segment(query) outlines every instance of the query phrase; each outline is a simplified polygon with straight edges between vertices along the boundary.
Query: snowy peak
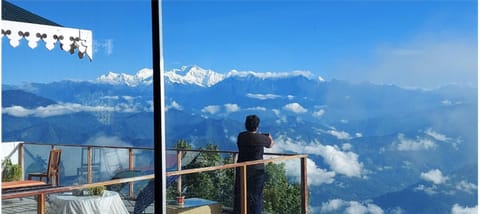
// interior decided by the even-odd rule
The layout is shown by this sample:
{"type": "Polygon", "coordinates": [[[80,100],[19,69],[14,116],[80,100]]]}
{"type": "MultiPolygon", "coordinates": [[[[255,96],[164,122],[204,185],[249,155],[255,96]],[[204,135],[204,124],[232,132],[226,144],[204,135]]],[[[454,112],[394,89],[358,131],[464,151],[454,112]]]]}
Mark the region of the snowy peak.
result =
{"type": "Polygon", "coordinates": [[[134,75],[124,74],[126,73],[117,74],[119,73],[110,72],[107,74],[101,76],[96,79],[96,82],[101,83],[111,84],[115,85],[119,85],[124,84],[133,87],[141,85],[148,85],[152,84],[153,70],[151,69],[144,68],[139,71],[134,75]]]}
{"type": "MultiPolygon", "coordinates": [[[[309,79],[313,79],[314,75],[308,71],[277,72],[265,72],[263,73],[251,71],[244,71],[232,70],[225,74],[218,73],[214,71],[209,69],[207,70],[195,65],[196,66],[183,66],[179,69],[174,69],[165,73],[165,77],[171,82],[182,84],[194,84],[203,87],[209,87],[214,85],[222,81],[227,78],[239,78],[252,77],[262,79],[287,78],[292,77],[301,76],[305,77],[309,79]]],[[[318,76],[317,80],[322,82],[326,81],[322,77],[318,76]]]]}
{"type": "Polygon", "coordinates": [[[209,87],[216,84],[224,79],[225,77],[223,74],[217,73],[211,70],[207,70],[202,68],[198,66],[183,66],[179,69],[174,69],[171,71],[165,72],[165,77],[170,81],[175,83],[186,84],[194,84],[203,87],[209,87]]]}

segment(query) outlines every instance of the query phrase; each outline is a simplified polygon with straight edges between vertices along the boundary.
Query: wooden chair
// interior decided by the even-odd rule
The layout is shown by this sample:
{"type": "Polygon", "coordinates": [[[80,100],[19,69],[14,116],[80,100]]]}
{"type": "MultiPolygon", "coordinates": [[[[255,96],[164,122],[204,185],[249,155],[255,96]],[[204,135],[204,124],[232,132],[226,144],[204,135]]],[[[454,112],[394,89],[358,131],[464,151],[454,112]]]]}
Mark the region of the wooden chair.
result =
{"type": "Polygon", "coordinates": [[[39,181],[43,181],[43,178],[46,178],[46,182],[48,185],[51,181],[53,185],[58,186],[60,183],[60,179],[59,181],[60,175],[60,164],[61,150],[59,149],[52,149],[50,152],[49,159],[47,167],[47,172],[29,173],[28,178],[28,180],[32,180],[32,177],[39,177],[39,181]]]}

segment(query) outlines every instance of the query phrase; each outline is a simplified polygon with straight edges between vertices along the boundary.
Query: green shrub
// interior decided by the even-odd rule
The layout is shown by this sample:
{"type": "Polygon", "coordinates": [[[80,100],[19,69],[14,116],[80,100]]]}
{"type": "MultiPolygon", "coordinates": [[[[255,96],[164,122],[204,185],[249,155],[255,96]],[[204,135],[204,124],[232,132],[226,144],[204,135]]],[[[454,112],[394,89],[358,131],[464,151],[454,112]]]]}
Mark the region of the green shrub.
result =
{"type": "Polygon", "coordinates": [[[20,180],[22,172],[21,169],[20,165],[16,164],[12,164],[11,160],[9,159],[7,159],[2,162],[2,168],[3,166],[2,173],[2,182],[15,181],[16,181],[20,180]]]}

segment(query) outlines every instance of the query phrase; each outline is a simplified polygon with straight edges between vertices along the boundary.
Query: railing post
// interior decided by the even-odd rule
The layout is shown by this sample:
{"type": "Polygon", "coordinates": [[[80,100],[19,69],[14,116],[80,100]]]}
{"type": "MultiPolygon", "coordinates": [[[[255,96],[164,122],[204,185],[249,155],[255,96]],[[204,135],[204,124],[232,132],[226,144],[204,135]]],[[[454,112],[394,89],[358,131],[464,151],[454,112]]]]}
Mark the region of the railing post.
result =
{"type": "Polygon", "coordinates": [[[37,195],[37,214],[45,214],[46,212],[46,204],[45,206],[46,198],[46,194],[44,193],[40,193],[42,194],[37,195]]]}
{"type": "Polygon", "coordinates": [[[237,163],[238,157],[238,153],[234,153],[233,158],[233,163],[237,163]]]}
{"type": "Polygon", "coordinates": [[[93,147],[89,146],[87,148],[87,183],[92,183],[92,153],[92,148],[93,147]]]}
{"type": "MultiPolygon", "coordinates": [[[[132,172],[134,169],[134,157],[133,148],[129,148],[129,170],[132,172]]],[[[129,182],[129,196],[132,200],[134,197],[134,182],[129,182]]]]}
{"type": "MultiPolygon", "coordinates": [[[[177,170],[181,170],[182,168],[182,161],[183,151],[179,150],[177,150],[177,170]]],[[[182,175],[178,176],[177,181],[177,190],[178,194],[182,194],[182,176],[180,176],[182,175]]]]}
{"type": "Polygon", "coordinates": [[[241,201],[240,206],[241,204],[240,210],[242,214],[247,214],[247,167],[248,166],[244,165],[240,167],[240,183],[241,183],[240,187],[241,197],[241,201]]]}
{"type": "Polygon", "coordinates": [[[21,175],[20,180],[23,181],[24,179],[25,174],[24,159],[24,144],[22,143],[21,142],[18,146],[18,161],[21,168],[21,175]]]}
{"type": "Polygon", "coordinates": [[[306,157],[302,157],[301,160],[301,191],[302,199],[301,197],[302,209],[302,214],[306,214],[308,211],[308,192],[307,173],[307,159],[306,157]]]}
{"type": "MultiPolygon", "coordinates": [[[[237,163],[238,157],[238,153],[234,153],[233,156],[233,162],[234,164],[237,163]]],[[[235,167],[233,173],[234,178],[236,178],[236,175],[237,171],[235,167]]]]}

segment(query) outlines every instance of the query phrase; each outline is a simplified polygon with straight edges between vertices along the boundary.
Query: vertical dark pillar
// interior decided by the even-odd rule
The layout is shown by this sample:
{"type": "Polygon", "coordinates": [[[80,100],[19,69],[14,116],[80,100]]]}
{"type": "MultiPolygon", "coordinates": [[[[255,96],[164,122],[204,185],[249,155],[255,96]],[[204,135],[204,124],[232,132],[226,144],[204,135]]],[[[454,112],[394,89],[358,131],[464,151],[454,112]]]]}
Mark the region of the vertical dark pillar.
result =
{"type": "Polygon", "coordinates": [[[154,147],[155,181],[155,213],[163,213],[164,203],[165,199],[163,197],[163,183],[164,178],[163,173],[163,157],[164,153],[162,150],[162,134],[162,115],[163,107],[161,103],[162,96],[161,65],[163,65],[161,51],[161,21],[160,0],[151,0],[152,20],[152,45],[153,67],[153,96],[154,108],[153,112],[154,120],[154,147]]]}

